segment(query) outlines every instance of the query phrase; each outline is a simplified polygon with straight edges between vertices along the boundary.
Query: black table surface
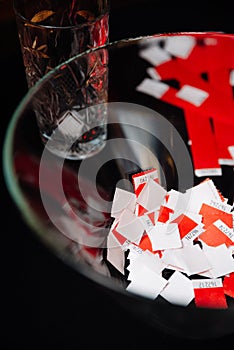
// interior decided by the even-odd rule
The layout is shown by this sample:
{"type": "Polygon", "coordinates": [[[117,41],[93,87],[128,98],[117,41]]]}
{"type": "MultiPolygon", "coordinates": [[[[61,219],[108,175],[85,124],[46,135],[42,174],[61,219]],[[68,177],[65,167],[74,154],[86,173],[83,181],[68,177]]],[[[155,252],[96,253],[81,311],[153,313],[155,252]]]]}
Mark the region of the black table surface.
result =
{"type": "MultiPolygon", "coordinates": [[[[1,349],[15,349],[19,347],[23,349],[79,349],[84,347],[91,348],[98,346],[102,348],[109,348],[113,346],[131,348],[138,346],[158,346],[166,348],[177,346],[189,346],[193,344],[216,347],[222,346],[233,338],[232,335],[213,340],[193,340],[181,339],[149,329],[142,321],[127,313],[109,296],[93,283],[69,268],[54,256],[36,239],[34,235],[25,224],[8,191],[1,171],[1,194],[0,198],[1,226],[1,290],[3,294],[1,299],[2,305],[0,313],[2,321],[0,341],[1,349]]],[[[208,7],[203,8],[205,2],[171,2],[158,0],[132,1],[111,1],[110,26],[110,41],[119,39],[163,32],[192,31],[221,31],[229,33],[234,32],[233,16],[230,5],[223,2],[218,6],[208,3],[208,7]]],[[[6,16],[9,2],[4,10],[4,0],[0,5],[1,14],[0,19],[0,32],[1,102],[0,106],[1,122],[1,148],[4,141],[5,133],[13,112],[19,102],[27,90],[22,60],[14,17],[6,16]]]]}

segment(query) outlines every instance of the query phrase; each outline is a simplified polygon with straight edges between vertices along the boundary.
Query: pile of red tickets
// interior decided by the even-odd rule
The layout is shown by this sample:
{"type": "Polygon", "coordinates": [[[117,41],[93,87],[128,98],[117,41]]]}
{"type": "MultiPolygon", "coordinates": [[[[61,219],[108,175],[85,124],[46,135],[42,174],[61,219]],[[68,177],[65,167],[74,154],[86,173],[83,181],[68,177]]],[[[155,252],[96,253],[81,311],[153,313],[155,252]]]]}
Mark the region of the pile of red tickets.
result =
{"type": "Polygon", "coordinates": [[[209,178],[182,193],[173,189],[166,191],[160,184],[157,169],[153,168],[133,175],[132,179],[134,191],[130,192],[116,187],[113,200],[111,214],[113,221],[107,239],[107,260],[127,281],[126,289],[130,292],[152,299],[164,298],[167,302],[185,307],[192,303],[198,307],[228,309],[228,300],[234,298],[234,229],[233,225],[234,217],[233,208],[216,187],[213,181],[209,178]]]}

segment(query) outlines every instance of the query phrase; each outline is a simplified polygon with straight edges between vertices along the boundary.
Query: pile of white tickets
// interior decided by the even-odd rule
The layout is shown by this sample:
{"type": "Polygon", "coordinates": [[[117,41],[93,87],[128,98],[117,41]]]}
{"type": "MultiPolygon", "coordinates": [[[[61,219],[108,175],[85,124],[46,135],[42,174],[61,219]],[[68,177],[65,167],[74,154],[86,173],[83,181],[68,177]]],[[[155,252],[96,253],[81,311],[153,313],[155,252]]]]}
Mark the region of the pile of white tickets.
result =
{"type": "Polygon", "coordinates": [[[152,169],[132,175],[133,188],[132,192],[116,187],[113,200],[111,214],[113,221],[107,239],[107,259],[111,265],[127,278],[126,291],[155,300],[159,296],[170,303],[185,307],[194,302],[196,307],[228,309],[229,304],[228,300],[234,299],[234,246],[233,205],[228,204],[228,200],[224,198],[211,179],[207,178],[206,180],[182,193],[175,190],[166,191],[159,183],[157,168],[152,169]]]}

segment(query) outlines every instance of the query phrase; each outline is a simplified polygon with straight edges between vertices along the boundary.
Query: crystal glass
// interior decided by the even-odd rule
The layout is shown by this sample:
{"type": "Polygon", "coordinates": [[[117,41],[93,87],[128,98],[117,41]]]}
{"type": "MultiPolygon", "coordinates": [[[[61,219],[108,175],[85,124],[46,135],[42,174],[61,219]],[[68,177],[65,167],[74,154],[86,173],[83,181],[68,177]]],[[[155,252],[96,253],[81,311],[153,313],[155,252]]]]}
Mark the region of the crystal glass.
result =
{"type": "MultiPolygon", "coordinates": [[[[14,8],[16,20],[28,87],[32,87],[37,81],[59,64],[75,55],[88,49],[105,44],[109,41],[109,0],[92,0],[88,1],[64,0],[42,0],[38,1],[22,0],[14,0],[14,8]]],[[[44,90],[44,96],[38,97],[43,103],[35,102],[35,110],[42,142],[46,143],[51,138],[54,131],[63,121],[68,123],[71,117],[77,119],[77,112],[84,104],[88,105],[103,102],[104,94],[100,86],[93,84],[89,91],[83,89],[85,80],[89,79],[88,74],[96,75],[96,79],[102,79],[103,89],[105,85],[106,73],[100,78],[101,67],[94,67],[92,72],[88,71],[89,62],[86,62],[88,68],[80,67],[72,67],[70,72],[65,71],[56,78],[61,82],[55,84],[54,89],[44,90]],[[81,70],[84,77],[77,77],[77,82],[69,76],[78,73],[74,71],[81,70]],[[64,96],[62,103],[60,95],[64,96]],[[70,82],[74,87],[68,86],[70,82]],[[60,88],[56,89],[58,84],[60,88]]],[[[80,127],[73,131],[72,137],[77,139],[76,146],[70,150],[66,148],[66,137],[52,146],[52,151],[63,156],[66,149],[66,157],[77,158],[82,158],[90,155],[102,147],[105,136],[105,111],[101,111],[96,120],[90,111],[88,116],[79,118],[80,127]],[[83,135],[85,131],[89,131],[89,136],[83,135]],[[89,138],[92,133],[96,137],[89,138]]]]}
{"type": "MultiPolygon", "coordinates": [[[[113,222],[112,209],[114,194],[117,187],[128,192],[133,191],[132,175],[155,167],[158,172],[158,182],[167,192],[174,190],[182,193],[205,181],[212,181],[219,194],[218,202],[229,208],[233,206],[234,190],[233,163],[233,113],[232,80],[234,44],[234,35],[210,32],[205,33],[167,33],[118,41],[77,55],[55,68],[30,89],[16,109],[8,128],[4,145],[4,175],[10,193],[25,221],[32,231],[51,251],[79,273],[92,280],[124,308],[144,321],[148,326],[176,336],[199,339],[220,337],[234,332],[234,307],[233,298],[227,296],[228,308],[198,308],[193,301],[187,307],[167,302],[163,297],[154,299],[126,290],[126,279],[107,258],[107,242],[113,222]],[[92,72],[99,66],[98,74],[85,80],[84,89],[90,92],[99,85],[104,97],[99,104],[82,106],[77,113],[83,115],[90,113],[98,119],[101,112],[106,114],[107,136],[104,145],[100,151],[85,159],[68,159],[65,155],[59,157],[50,150],[50,145],[41,143],[35,115],[35,103],[42,102],[47,91],[46,105],[54,105],[53,91],[61,89],[57,103],[62,106],[67,104],[81,76],[85,78],[87,71],[92,72]],[[65,82],[67,91],[70,95],[63,95],[65,82]],[[108,79],[103,79],[108,68],[108,79]],[[69,74],[69,80],[62,79],[69,74]]],[[[64,137],[77,127],[76,118],[71,118],[72,130],[67,123],[62,130],[64,137]]],[[[76,142],[71,134],[70,143],[76,147],[76,142]]],[[[192,204],[198,203],[199,197],[194,196],[192,204]]],[[[91,129],[95,132],[100,132],[99,127],[91,129]]],[[[93,138],[92,132],[83,135],[93,138]]],[[[230,256],[234,253],[230,245],[230,256]]],[[[56,134],[61,135],[61,127],[56,134]]]]}
{"type": "Polygon", "coordinates": [[[109,4],[108,0],[92,0],[88,1],[66,0],[42,0],[38,1],[22,0],[14,0],[13,2],[15,15],[25,68],[27,81],[30,88],[33,85],[44,75],[60,63],[81,52],[93,47],[102,45],[108,42],[109,36],[109,4]]]}

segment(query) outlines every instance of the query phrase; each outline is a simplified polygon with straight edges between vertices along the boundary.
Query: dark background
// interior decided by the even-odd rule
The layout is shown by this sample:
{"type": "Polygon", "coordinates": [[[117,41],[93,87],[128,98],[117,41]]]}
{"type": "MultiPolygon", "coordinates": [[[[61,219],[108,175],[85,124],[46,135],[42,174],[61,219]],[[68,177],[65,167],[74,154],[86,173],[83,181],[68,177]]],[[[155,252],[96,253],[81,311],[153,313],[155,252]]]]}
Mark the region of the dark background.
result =
{"type": "MultiPolygon", "coordinates": [[[[136,319],[119,306],[111,297],[90,281],[78,274],[49,253],[38,241],[25,225],[6,188],[4,178],[1,170],[1,189],[0,202],[1,224],[1,242],[0,246],[1,266],[0,280],[2,293],[0,315],[1,321],[0,349],[62,349],[101,348],[122,347],[129,348],[153,346],[168,349],[172,347],[187,347],[193,345],[219,347],[232,340],[232,336],[214,340],[200,341],[180,339],[148,329],[141,320],[136,319]]],[[[221,31],[229,33],[234,33],[233,13],[229,2],[221,1],[219,5],[209,1],[200,1],[130,0],[111,0],[110,25],[110,41],[125,38],[162,32],[191,31],[221,31]]],[[[4,140],[5,132],[14,110],[27,90],[11,0],[0,0],[0,81],[1,85],[0,114],[1,150],[4,140]]]]}

